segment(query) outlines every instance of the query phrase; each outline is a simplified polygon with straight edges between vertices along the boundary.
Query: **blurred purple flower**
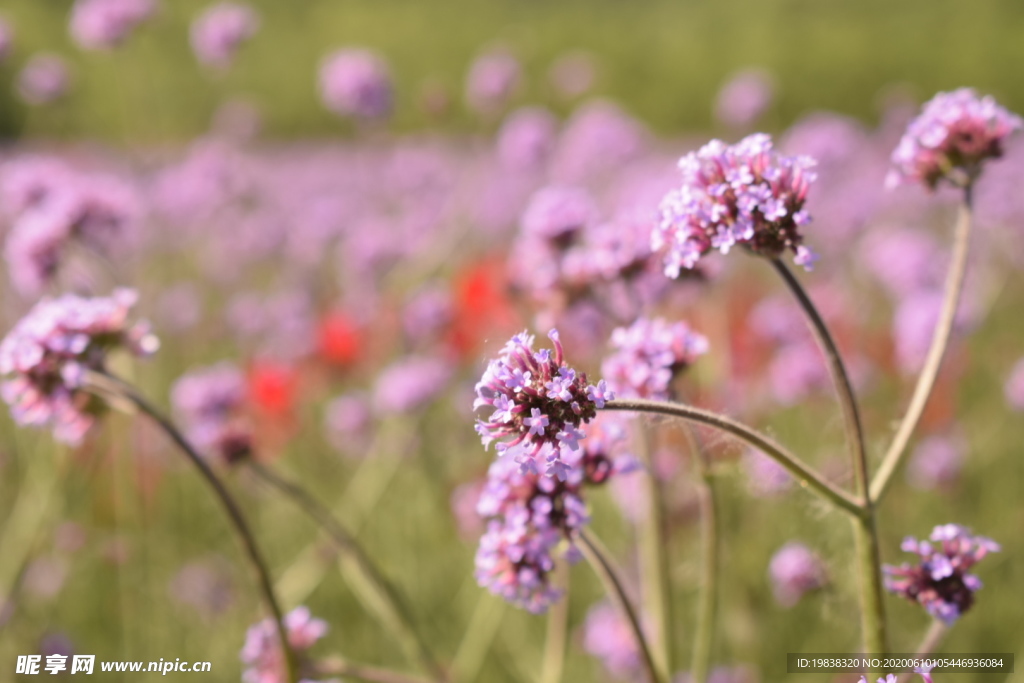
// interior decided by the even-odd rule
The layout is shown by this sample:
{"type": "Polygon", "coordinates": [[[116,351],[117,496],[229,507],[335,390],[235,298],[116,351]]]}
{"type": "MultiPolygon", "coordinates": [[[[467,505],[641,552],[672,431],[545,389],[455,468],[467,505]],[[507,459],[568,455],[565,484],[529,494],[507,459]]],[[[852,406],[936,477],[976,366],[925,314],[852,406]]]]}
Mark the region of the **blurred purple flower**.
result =
{"type": "Polygon", "coordinates": [[[181,420],[189,439],[201,451],[220,458],[230,464],[251,455],[253,447],[251,429],[242,416],[247,394],[247,384],[243,372],[231,362],[225,362],[192,371],[178,379],[172,388],[171,397],[174,410],[181,420]]]}
{"type": "Polygon", "coordinates": [[[516,110],[507,117],[498,133],[496,142],[498,159],[506,167],[517,170],[530,171],[540,169],[554,149],[558,127],[557,119],[548,110],[538,107],[527,107],[516,110]]]}
{"type": "Polygon", "coordinates": [[[84,49],[97,50],[107,50],[117,47],[125,41],[131,32],[155,13],[157,8],[156,0],[76,0],[72,10],[70,25],[70,32],[74,40],[84,49]]]}
{"type": "Polygon", "coordinates": [[[982,587],[981,580],[967,571],[989,553],[1001,551],[1000,545],[985,537],[972,535],[969,529],[955,524],[935,526],[929,541],[919,541],[911,537],[905,538],[901,545],[901,550],[919,555],[920,561],[916,566],[905,563],[898,567],[888,565],[882,566],[886,576],[885,583],[888,590],[922,606],[935,618],[950,626],[973,605],[975,592],[982,587]]]}
{"type": "Polygon", "coordinates": [[[452,364],[439,358],[427,357],[408,357],[390,365],[380,373],[375,384],[373,396],[373,405],[376,411],[382,414],[397,413],[409,413],[419,409],[433,400],[446,389],[453,373],[452,364]]]}
{"type": "MultiPolygon", "coordinates": [[[[265,619],[247,629],[245,642],[240,653],[240,659],[244,667],[242,678],[243,683],[286,683],[287,673],[276,626],[272,619],[265,619]]],[[[289,644],[299,659],[300,669],[308,658],[307,651],[328,632],[328,626],[325,621],[313,618],[308,608],[301,606],[294,609],[283,618],[289,644]]]]}
{"type": "Polygon", "coordinates": [[[713,249],[726,253],[737,244],[759,255],[777,259],[787,249],[795,254],[795,262],[810,270],[816,257],[803,243],[800,228],[810,223],[810,216],[803,208],[810,185],[817,178],[812,169],[816,162],[807,157],[786,157],[774,152],[770,136],[756,133],[731,146],[716,139],[678,162],[683,174],[683,187],[669,193],[661,203],[661,221],[652,234],[652,248],[665,251],[665,274],[673,278],[678,277],[682,268],[692,269],[702,256],[713,249]]]}
{"type": "Polygon", "coordinates": [[[732,127],[743,128],[754,125],[772,103],[774,87],[773,79],[769,73],[761,69],[747,69],[734,74],[718,93],[715,105],[715,116],[721,122],[732,127]]]}
{"type": "Polygon", "coordinates": [[[629,327],[619,327],[612,332],[611,343],[615,351],[604,359],[601,368],[602,375],[612,390],[621,397],[669,400],[671,393],[671,383],[675,377],[708,351],[708,338],[693,331],[682,321],[671,323],[661,318],[640,318],[629,327]]]}
{"type": "Polygon", "coordinates": [[[784,607],[794,607],[806,593],[823,587],[828,582],[825,569],[820,559],[804,544],[797,542],[789,542],[774,554],[769,564],[769,575],[771,579],[775,598],[784,607]]]}
{"type": "Polygon", "coordinates": [[[169,582],[168,591],[172,599],[195,610],[205,617],[209,618],[222,614],[232,606],[235,601],[235,590],[229,564],[222,558],[216,558],[193,561],[184,565],[169,582]]]}
{"type": "Polygon", "coordinates": [[[409,298],[402,312],[402,323],[406,337],[413,345],[422,347],[433,343],[451,325],[455,318],[455,303],[449,290],[439,285],[424,285],[409,298]]]}
{"type": "Polygon", "coordinates": [[[929,233],[917,230],[885,226],[871,230],[861,244],[862,262],[894,298],[901,298],[911,292],[940,287],[944,273],[944,261],[942,251],[935,238],[929,233]]]}
{"type": "Polygon", "coordinates": [[[325,429],[328,439],[336,449],[346,455],[362,455],[373,417],[367,397],[359,392],[336,397],[326,406],[324,420],[325,429]]]}
{"type": "Polygon", "coordinates": [[[614,677],[634,680],[640,676],[642,664],[641,654],[636,642],[636,637],[629,623],[616,606],[606,602],[600,602],[589,609],[584,624],[583,647],[587,653],[600,659],[605,668],[614,677]]]}
{"type": "Polygon", "coordinates": [[[6,21],[4,17],[0,16],[0,64],[10,55],[13,50],[14,34],[10,24],[6,21]]]}
{"type": "Polygon", "coordinates": [[[334,52],[323,61],[319,74],[320,95],[326,107],[335,114],[362,119],[385,119],[391,115],[393,106],[393,88],[390,74],[386,65],[379,56],[368,50],[356,48],[350,48],[334,52]]]}
{"type": "Polygon", "coordinates": [[[503,108],[515,92],[521,77],[521,68],[519,62],[510,53],[503,51],[495,51],[479,56],[471,66],[466,83],[466,101],[470,108],[480,113],[492,113],[503,108]]]}
{"type": "Polygon", "coordinates": [[[792,477],[784,467],[775,460],[756,450],[750,449],[743,454],[742,462],[746,475],[748,492],[757,497],[769,497],[781,494],[791,489],[794,481],[792,477]]]}
{"type": "Polygon", "coordinates": [[[979,98],[973,89],[963,88],[954,91],[939,93],[923,107],[921,114],[911,122],[892,155],[892,163],[896,168],[890,172],[886,182],[890,187],[906,182],[920,182],[933,190],[943,178],[957,185],[979,176],[984,161],[1002,156],[1006,139],[1024,125],[1024,121],[997,104],[991,96],[979,98]],[[965,174],[967,178],[953,178],[953,171],[965,174]]]}
{"type": "Polygon", "coordinates": [[[550,186],[539,190],[531,199],[524,212],[522,219],[522,230],[524,235],[531,238],[551,241],[556,244],[567,242],[589,225],[597,217],[597,209],[589,193],[579,188],[550,186]]]}
{"type": "Polygon", "coordinates": [[[19,425],[52,426],[57,440],[73,445],[79,445],[102,408],[102,403],[80,387],[84,371],[103,371],[107,353],[122,346],[137,356],[151,355],[160,345],[145,322],[129,323],[128,316],[138,297],[134,290],[118,289],[109,297],[86,298],[70,295],[40,301],[0,343],[0,376],[10,376],[0,386],[0,396],[11,406],[12,416],[19,425]]]}
{"type": "Polygon", "coordinates": [[[1011,370],[1004,386],[1004,394],[1007,402],[1011,408],[1017,411],[1024,411],[1024,358],[1018,360],[1011,370]]]}
{"type": "Polygon", "coordinates": [[[933,489],[949,485],[955,482],[959,477],[963,464],[965,446],[962,436],[957,434],[952,436],[931,436],[921,442],[914,450],[908,463],[907,478],[911,485],[920,489],[933,489]]]}
{"type": "Polygon", "coordinates": [[[564,127],[552,164],[554,180],[563,184],[580,184],[613,173],[620,173],[623,165],[636,159],[643,149],[645,131],[641,123],[629,116],[614,102],[598,100],[586,104],[577,109],[564,127]]]}
{"type": "Polygon", "coordinates": [[[593,57],[589,54],[584,52],[569,52],[557,58],[550,68],[548,74],[549,82],[557,93],[565,99],[574,99],[586,94],[592,87],[596,78],[596,69],[593,57]]]}
{"type": "Polygon", "coordinates": [[[193,21],[190,34],[192,48],[199,61],[206,65],[222,69],[228,68],[240,46],[254,35],[258,29],[260,22],[258,16],[251,6],[239,3],[223,2],[208,7],[193,21]]]}
{"type": "Polygon", "coordinates": [[[60,99],[66,95],[70,86],[70,75],[65,61],[58,56],[51,54],[37,54],[28,61],[19,74],[17,84],[17,90],[22,99],[29,105],[44,105],[52,103],[60,99]]]}

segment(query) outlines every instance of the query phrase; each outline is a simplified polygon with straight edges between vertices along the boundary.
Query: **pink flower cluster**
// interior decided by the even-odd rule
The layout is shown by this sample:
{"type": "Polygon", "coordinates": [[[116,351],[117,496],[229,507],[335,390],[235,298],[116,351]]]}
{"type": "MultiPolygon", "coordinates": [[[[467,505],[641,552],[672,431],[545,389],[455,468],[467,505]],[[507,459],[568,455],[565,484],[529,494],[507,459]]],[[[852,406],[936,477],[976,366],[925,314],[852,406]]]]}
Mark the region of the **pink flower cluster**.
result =
{"type": "Polygon", "coordinates": [[[361,119],[384,119],[391,115],[393,104],[393,90],[390,73],[384,61],[370,50],[352,48],[337,51],[326,58],[321,67],[319,77],[320,95],[326,107],[337,115],[361,119]]]}
{"type": "Polygon", "coordinates": [[[672,379],[708,351],[708,341],[704,336],[692,331],[683,321],[671,323],[661,318],[642,318],[637,319],[630,327],[619,327],[612,332],[611,343],[616,350],[603,361],[601,371],[610,388],[619,396],[629,398],[643,398],[659,400],[669,400],[672,379]]]}
{"type": "Polygon", "coordinates": [[[992,96],[979,97],[972,88],[963,88],[951,92],[939,93],[925,105],[921,114],[913,120],[892,155],[892,162],[895,167],[886,178],[890,188],[903,182],[921,182],[933,190],[943,178],[959,184],[978,175],[985,160],[1002,157],[1006,139],[1024,125],[1022,119],[998,105],[992,96]],[[967,177],[953,178],[954,170],[967,177]]]}
{"type": "Polygon", "coordinates": [[[232,463],[250,455],[253,448],[251,430],[244,417],[247,387],[244,375],[238,367],[228,361],[194,371],[178,379],[171,391],[172,405],[183,423],[190,441],[200,450],[232,463]]]}
{"type": "Polygon", "coordinates": [[[229,67],[240,46],[254,35],[259,27],[259,17],[250,6],[238,3],[224,2],[209,7],[192,23],[190,38],[193,50],[197,58],[204,64],[223,69],[229,67]]]}
{"type": "Polygon", "coordinates": [[[665,275],[677,278],[682,268],[692,269],[701,257],[713,249],[725,253],[738,244],[759,255],[775,258],[787,250],[794,252],[796,263],[810,270],[816,257],[803,243],[800,228],[808,224],[811,218],[804,207],[810,185],[815,179],[814,160],[808,157],[786,157],[774,151],[771,137],[765,134],[754,134],[731,146],[716,139],[680,160],[679,165],[683,175],[683,186],[666,195],[661,204],[661,221],[652,234],[652,248],[665,251],[665,275]]]}
{"type": "Polygon", "coordinates": [[[156,12],[157,6],[155,0],[77,0],[72,10],[70,25],[70,31],[73,38],[82,48],[94,50],[108,50],[116,47],[124,41],[134,29],[146,21],[156,12]]]}
{"type": "Polygon", "coordinates": [[[547,349],[533,350],[534,337],[525,333],[515,335],[505,346],[498,358],[491,361],[476,388],[474,408],[489,407],[495,411],[485,420],[477,420],[476,429],[486,447],[495,440],[500,454],[512,447],[523,444],[516,457],[524,473],[536,473],[541,470],[564,481],[566,477],[566,458],[579,449],[584,435],[579,426],[595,418],[597,410],[614,397],[603,380],[596,385],[588,384],[586,375],[568,366],[564,360],[563,351],[556,329],[548,334],[554,345],[554,353],[547,349]]]}
{"type": "MultiPolygon", "coordinates": [[[[277,629],[273,620],[268,618],[259,622],[248,629],[243,647],[240,653],[240,659],[245,668],[242,675],[242,683],[285,683],[287,679],[284,657],[280,645],[277,629]]],[[[299,658],[300,670],[306,663],[306,652],[325,636],[328,630],[328,624],[320,619],[313,618],[308,608],[303,605],[294,609],[284,617],[284,624],[290,646],[299,658]]],[[[307,683],[312,683],[307,679],[302,679],[307,683]]]]}
{"type": "Polygon", "coordinates": [[[122,346],[137,356],[150,355],[158,349],[159,343],[146,322],[129,323],[129,312],[138,299],[133,290],[119,289],[111,297],[87,298],[71,295],[40,301],[0,343],[0,376],[11,376],[0,385],[0,397],[10,405],[14,420],[21,425],[41,426],[52,425],[56,439],[71,445],[79,445],[102,407],[94,397],[81,389],[83,374],[86,370],[103,371],[107,353],[122,346]]]}
{"type": "Polygon", "coordinates": [[[42,53],[33,56],[25,65],[19,73],[17,85],[17,91],[23,101],[29,105],[38,106],[50,104],[59,100],[67,94],[71,84],[71,78],[67,64],[62,58],[54,54],[42,53]]]}
{"type": "Polygon", "coordinates": [[[818,556],[805,545],[798,542],[792,542],[785,545],[773,555],[769,565],[769,575],[772,582],[774,595],[778,603],[785,607],[793,607],[808,592],[819,589],[827,583],[825,568],[818,556]]]}
{"type": "Polygon", "coordinates": [[[928,541],[919,541],[911,537],[904,539],[900,549],[919,555],[921,559],[917,565],[903,564],[899,567],[884,565],[887,589],[921,605],[935,618],[951,625],[973,605],[975,592],[983,586],[979,578],[967,571],[988,554],[1000,550],[999,544],[985,537],[972,535],[969,529],[954,524],[935,527],[928,541]]]}
{"type": "Polygon", "coordinates": [[[467,77],[466,88],[466,100],[471,108],[482,113],[489,113],[502,108],[513,94],[520,80],[521,68],[514,56],[504,51],[495,51],[481,56],[473,63],[467,77]]]}

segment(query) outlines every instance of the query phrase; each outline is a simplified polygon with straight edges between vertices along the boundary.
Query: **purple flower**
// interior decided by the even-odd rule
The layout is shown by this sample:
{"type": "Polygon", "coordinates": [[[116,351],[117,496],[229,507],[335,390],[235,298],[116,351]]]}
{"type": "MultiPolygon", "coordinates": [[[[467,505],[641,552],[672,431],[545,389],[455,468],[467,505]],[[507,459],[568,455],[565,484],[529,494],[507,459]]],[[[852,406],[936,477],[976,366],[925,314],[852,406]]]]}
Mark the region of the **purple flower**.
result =
{"type": "Polygon", "coordinates": [[[787,157],[774,152],[770,135],[754,134],[731,146],[716,139],[678,162],[684,176],[682,187],[669,193],[661,202],[661,221],[652,234],[652,249],[665,251],[665,274],[677,278],[681,269],[692,269],[702,256],[713,249],[726,253],[738,244],[759,255],[775,258],[787,250],[793,251],[798,263],[809,269],[814,257],[810,251],[801,248],[803,239],[799,229],[811,220],[804,208],[810,184],[815,180],[814,161],[808,157],[787,157]]]}
{"type": "Polygon", "coordinates": [[[933,190],[943,178],[957,185],[979,176],[984,161],[1002,156],[1006,139],[1024,124],[1020,118],[998,105],[992,96],[979,98],[973,89],[963,88],[951,92],[939,93],[925,105],[920,115],[911,122],[892,155],[892,163],[896,168],[890,172],[886,182],[891,187],[904,182],[921,182],[933,190]]]}
{"type": "Polygon", "coordinates": [[[229,464],[251,455],[252,441],[251,429],[244,417],[247,389],[245,377],[240,368],[229,362],[221,363],[190,372],[177,380],[171,391],[172,404],[176,413],[182,421],[189,439],[200,450],[224,459],[229,464]]]}
{"type": "Polygon", "coordinates": [[[914,450],[908,463],[907,480],[915,487],[921,489],[933,489],[951,485],[958,479],[963,465],[963,454],[965,446],[961,435],[952,436],[932,436],[922,441],[914,450]]]}
{"type": "MultiPolygon", "coordinates": [[[[240,653],[240,659],[245,668],[242,675],[242,683],[283,683],[288,679],[284,657],[280,645],[277,629],[272,619],[267,618],[259,622],[248,629],[243,647],[240,653]]],[[[325,621],[313,618],[308,608],[301,606],[293,610],[284,617],[284,624],[289,644],[299,659],[300,669],[308,665],[307,651],[328,632],[328,626],[325,621]]]]}
{"type": "Polygon", "coordinates": [[[320,97],[327,108],[338,115],[363,119],[383,119],[390,116],[393,106],[393,90],[390,73],[381,58],[367,49],[351,48],[337,51],[328,56],[322,63],[319,74],[320,97]]]}
{"type": "Polygon", "coordinates": [[[477,420],[477,430],[485,446],[496,440],[499,453],[520,444],[518,459],[525,471],[542,465],[545,473],[558,472],[578,448],[578,441],[584,437],[579,428],[581,424],[591,421],[596,415],[598,401],[615,398],[606,389],[589,385],[585,374],[576,372],[565,363],[561,344],[556,329],[548,334],[554,345],[554,353],[547,349],[533,351],[534,338],[524,332],[513,337],[505,346],[498,358],[491,361],[476,388],[475,410],[486,406],[494,410],[486,420],[477,420]],[[546,446],[549,450],[540,458],[546,446]]]}
{"type": "Polygon", "coordinates": [[[522,218],[522,229],[524,236],[559,243],[570,240],[590,224],[596,218],[597,210],[591,197],[586,191],[578,188],[556,187],[552,186],[541,189],[532,196],[522,218]]]}
{"type": "Polygon", "coordinates": [[[718,95],[715,106],[715,113],[718,120],[730,126],[741,128],[753,125],[761,116],[771,103],[773,95],[773,82],[769,73],[759,69],[749,69],[737,73],[723,86],[718,95]]]}
{"type": "Polygon", "coordinates": [[[1017,411],[1024,411],[1024,359],[1020,359],[1012,368],[1004,386],[1004,394],[1007,402],[1011,408],[1017,411]]]}
{"type": "Polygon", "coordinates": [[[259,17],[249,5],[230,2],[222,2],[207,8],[193,21],[190,33],[191,44],[196,57],[204,64],[222,69],[229,67],[239,47],[253,36],[259,28],[259,17]]]}
{"type": "Polygon", "coordinates": [[[327,437],[338,450],[346,454],[355,454],[366,441],[372,419],[372,413],[367,398],[361,394],[348,394],[336,398],[327,405],[324,420],[327,437]]]}
{"type": "Polygon", "coordinates": [[[774,554],[769,564],[769,575],[772,582],[774,595],[778,603],[788,608],[796,605],[807,592],[819,589],[827,583],[825,569],[820,559],[804,544],[790,541],[774,554]]]}
{"type": "Polygon", "coordinates": [[[57,440],[73,445],[79,445],[103,407],[100,401],[81,388],[82,375],[86,370],[103,371],[107,353],[122,346],[137,356],[151,355],[160,345],[145,322],[129,323],[128,316],[138,297],[134,290],[118,289],[109,297],[86,298],[70,295],[40,301],[0,343],[0,376],[9,376],[0,386],[0,397],[11,406],[12,416],[19,425],[52,426],[57,440]]]}
{"type": "Polygon", "coordinates": [[[974,604],[974,594],[982,585],[980,579],[967,571],[990,552],[999,552],[1000,546],[989,538],[972,535],[969,529],[954,524],[935,527],[928,541],[919,541],[911,537],[904,539],[900,549],[919,555],[920,563],[913,565],[905,563],[898,567],[887,565],[883,567],[887,589],[923,606],[934,617],[950,626],[974,604]]]}
{"type": "Polygon", "coordinates": [[[557,133],[557,120],[548,110],[538,107],[525,107],[514,112],[507,117],[498,133],[496,144],[499,161],[508,168],[519,170],[535,170],[541,167],[553,150],[557,133]]]}
{"type": "Polygon", "coordinates": [[[122,44],[133,30],[152,16],[157,8],[155,0],[76,0],[71,16],[70,31],[73,38],[82,48],[93,50],[109,50],[122,44]]]}
{"type": "Polygon", "coordinates": [[[450,363],[438,358],[426,357],[408,357],[393,364],[382,371],[375,384],[373,399],[374,408],[381,413],[407,413],[415,411],[431,401],[446,389],[452,375],[452,367],[450,363]]]}
{"type": "Polygon", "coordinates": [[[466,101],[471,108],[482,113],[489,113],[502,108],[508,101],[518,85],[521,74],[521,68],[518,61],[509,52],[497,51],[480,56],[472,65],[467,77],[466,88],[466,101]]]}
{"type": "Polygon", "coordinates": [[[12,51],[13,39],[13,32],[8,22],[2,17],[0,17],[0,63],[2,63],[12,51]]]}
{"type": "Polygon", "coordinates": [[[778,495],[792,488],[793,479],[787,470],[775,460],[754,449],[746,450],[743,459],[743,464],[747,479],[747,487],[751,494],[757,497],[768,497],[778,495]]]}
{"type": "Polygon", "coordinates": [[[621,327],[614,330],[611,337],[611,343],[615,351],[603,361],[601,369],[603,375],[615,394],[629,398],[647,398],[666,401],[670,396],[672,380],[708,350],[708,341],[704,336],[694,332],[683,322],[670,323],[661,318],[640,318],[628,328],[621,327]]]}
{"type": "Polygon", "coordinates": [[[65,61],[56,55],[48,54],[39,54],[32,57],[23,68],[18,76],[17,89],[20,96],[29,105],[43,105],[52,103],[62,98],[68,91],[70,84],[70,77],[65,61]]]}
{"type": "Polygon", "coordinates": [[[589,654],[600,659],[605,668],[613,677],[634,679],[641,674],[642,658],[632,629],[620,610],[610,603],[602,602],[591,607],[587,614],[584,624],[583,647],[589,654]]]}
{"type": "Polygon", "coordinates": [[[585,52],[569,52],[559,57],[551,66],[548,73],[549,81],[559,95],[567,99],[573,99],[584,95],[594,85],[596,70],[593,57],[585,52]]]}

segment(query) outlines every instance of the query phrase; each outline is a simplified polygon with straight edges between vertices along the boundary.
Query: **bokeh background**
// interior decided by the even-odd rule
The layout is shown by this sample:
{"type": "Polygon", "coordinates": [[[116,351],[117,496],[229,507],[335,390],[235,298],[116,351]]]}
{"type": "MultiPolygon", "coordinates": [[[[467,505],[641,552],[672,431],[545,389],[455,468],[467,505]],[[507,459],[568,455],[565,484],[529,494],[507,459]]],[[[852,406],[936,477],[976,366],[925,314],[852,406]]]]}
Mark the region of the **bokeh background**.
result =
{"type": "MultiPolygon", "coordinates": [[[[12,285],[9,259],[0,278],[0,317],[5,333],[41,294],[71,289],[104,294],[117,283],[140,290],[139,314],[152,320],[164,348],[149,362],[118,361],[117,368],[168,410],[171,386],[186,371],[227,359],[244,370],[259,454],[330,505],[407,595],[432,647],[468,681],[533,681],[539,670],[546,622],[487,595],[472,576],[479,523],[468,510],[490,460],[472,429],[471,390],[488,357],[517,329],[559,325],[576,362],[596,374],[615,320],[594,306],[554,304],[531,289],[529,260],[516,251],[519,220],[534,191],[547,185],[581,185],[592,194],[603,223],[635,231],[676,179],[674,160],[713,135],[731,140],[756,129],[774,133],[785,151],[811,153],[823,161],[807,239],[824,257],[805,281],[822,304],[855,368],[875,455],[883,451],[923,355],[949,250],[955,196],[912,188],[883,190],[888,155],[917,105],[938,91],[967,85],[1024,111],[1024,5],[1008,0],[803,1],[430,0],[252,2],[261,25],[224,71],[203,67],[189,49],[188,27],[206,3],[171,0],[114,51],[84,51],[68,36],[69,1],[4,0],[0,13],[13,35],[0,64],[0,180],[27,160],[45,157],[81,176],[117,179],[134,207],[96,254],[69,250],[58,278],[35,291],[12,285]],[[394,111],[387,121],[357,122],[328,111],[319,98],[316,73],[325,54],[346,46],[368,46],[386,61],[394,82],[394,111]],[[518,85],[485,112],[465,104],[465,78],[475,58],[494,50],[512,55],[522,67],[518,85]],[[26,104],[16,86],[23,65],[41,51],[61,56],[69,69],[67,93],[47,105],[26,104]],[[533,148],[509,140],[508,117],[525,105],[544,107],[554,118],[533,148]],[[738,73],[754,74],[755,112],[730,117],[721,90],[738,73]],[[445,368],[417,386],[410,367],[387,372],[410,358],[445,368]],[[341,395],[366,411],[342,420],[330,406],[341,395]]],[[[60,447],[45,433],[16,428],[3,410],[0,435],[0,669],[12,674],[16,654],[77,651],[110,660],[192,659],[213,661],[212,681],[239,680],[238,651],[260,605],[236,542],[204,487],[157,432],[138,419],[112,413],[78,450],[60,447]]],[[[964,319],[907,469],[879,513],[885,561],[903,561],[899,540],[948,522],[962,523],[1004,545],[978,568],[986,587],[942,647],[947,652],[1013,652],[1023,645],[1019,540],[1024,529],[1021,388],[1011,380],[1022,349],[1020,241],[1024,224],[1024,150],[1018,145],[982,179],[964,319]]],[[[707,433],[721,495],[723,552],[714,663],[735,668],[720,680],[785,681],[786,652],[855,652],[858,637],[851,541],[847,520],[762,469],[739,447],[707,433]],[[823,558],[828,584],[788,607],[774,599],[767,567],[775,551],[797,539],[823,558]]],[[[847,480],[839,416],[816,353],[764,264],[737,254],[709,265],[707,277],[650,293],[644,309],[687,320],[709,338],[711,350],[682,382],[694,402],[737,415],[776,436],[840,481],[847,480]]],[[[318,651],[401,669],[411,666],[340,574],[331,547],[297,511],[244,473],[225,470],[266,548],[287,606],[306,604],[332,627],[318,651]]],[[[692,463],[670,425],[659,425],[672,504],[672,561],[680,670],[688,665],[700,561],[692,463]]],[[[635,492],[627,481],[592,493],[593,527],[635,581],[635,492]]],[[[585,647],[585,621],[602,591],[587,567],[572,569],[566,681],[616,680],[585,647]]],[[[912,651],[929,623],[920,607],[888,599],[894,649],[912,651]]],[[[18,217],[2,206],[0,236],[10,236],[18,217]]]]}

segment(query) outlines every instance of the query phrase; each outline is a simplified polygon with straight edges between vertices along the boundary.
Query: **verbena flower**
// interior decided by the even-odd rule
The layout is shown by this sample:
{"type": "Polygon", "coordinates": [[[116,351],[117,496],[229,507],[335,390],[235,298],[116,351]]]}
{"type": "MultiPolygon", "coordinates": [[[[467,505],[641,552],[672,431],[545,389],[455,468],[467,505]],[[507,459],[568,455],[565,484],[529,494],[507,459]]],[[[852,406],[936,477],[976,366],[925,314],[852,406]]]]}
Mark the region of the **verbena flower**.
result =
{"type": "Polygon", "coordinates": [[[8,376],[0,386],[0,395],[10,406],[14,420],[21,425],[52,426],[55,438],[71,445],[79,445],[103,407],[102,402],[81,388],[84,371],[103,371],[108,352],[122,347],[139,356],[150,355],[158,349],[159,343],[146,322],[130,323],[129,314],[138,297],[134,290],[118,289],[109,297],[86,298],[70,295],[40,301],[0,343],[0,376],[8,376]]]}
{"type": "Polygon", "coordinates": [[[933,489],[954,484],[959,477],[963,465],[965,446],[962,435],[955,433],[951,435],[941,435],[931,436],[921,441],[914,450],[908,464],[907,479],[912,486],[921,489],[933,489]]]}
{"type": "Polygon", "coordinates": [[[40,54],[32,57],[21,70],[18,77],[17,90],[23,101],[30,105],[44,105],[52,103],[65,96],[70,86],[70,75],[65,61],[56,55],[50,54],[40,54]]]}
{"type": "Polygon", "coordinates": [[[827,583],[827,577],[824,566],[816,554],[803,544],[798,542],[792,542],[785,545],[773,555],[769,565],[769,573],[775,598],[782,606],[789,607],[795,606],[807,592],[819,589],[827,583]]]}
{"type": "Polygon", "coordinates": [[[177,380],[171,391],[172,406],[182,421],[190,441],[201,451],[223,458],[227,463],[233,463],[250,455],[253,447],[251,426],[245,418],[245,410],[248,390],[245,376],[241,369],[229,361],[190,372],[177,380]]]}
{"type": "Polygon", "coordinates": [[[379,56],[368,50],[354,48],[337,51],[327,57],[320,68],[319,83],[321,98],[328,109],[337,114],[362,119],[382,119],[390,116],[393,105],[393,89],[390,74],[386,65],[379,56]]]}
{"type": "Polygon", "coordinates": [[[747,137],[732,146],[716,139],[680,160],[679,165],[683,175],[683,186],[665,196],[661,204],[661,221],[652,233],[652,248],[665,251],[665,274],[676,278],[682,269],[692,269],[703,255],[715,248],[725,254],[737,244],[759,255],[775,258],[788,250],[794,253],[796,263],[810,270],[816,257],[804,244],[800,229],[811,221],[804,207],[810,185],[815,179],[814,160],[808,157],[786,157],[774,151],[771,138],[764,133],[747,137]]]}
{"type": "Polygon", "coordinates": [[[616,350],[602,362],[601,371],[610,388],[619,396],[631,398],[647,398],[666,401],[670,396],[670,386],[674,377],[694,362],[708,350],[708,341],[704,336],[694,332],[683,322],[670,323],[662,318],[639,318],[629,327],[619,327],[612,332],[611,343],[616,350]]]}
{"type": "Polygon", "coordinates": [[[508,168],[526,171],[540,168],[550,155],[554,148],[558,126],[557,120],[553,114],[547,110],[539,107],[525,107],[514,112],[506,118],[497,136],[496,149],[499,161],[508,168]]]}
{"type": "Polygon", "coordinates": [[[761,69],[747,69],[734,74],[718,93],[715,105],[715,114],[717,119],[728,126],[743,127],[754,125],[771,103],[774,89],[772,76],[761,69]]]}
{"type": "Polygon", "coordinates": [[[972,535],[969,529],[955,524],[936,526],[927,541],[919,541],[911,537],[904,538],[901,549],[919,555],[921,561],[914,565],[905,563],[898,567],[884,565],[887,589],[921,605],[934,617],[950,626],[974,604],[974,593],[983,586],[979,578],[967,571],[989,553],[1000,551],[1000,546],[989,538],[972,535]]]}
{"type": "Polygon", "coordinates": [[[598,658],[613,677],[634,679],[639,676],[643,663],[641,653],[636,642],[636,637],[629,623],[618,608],[607,602],[601,602],[589,609],[583,627],[583,647],[591,655],[598,658]]]}
{"type": "MultiPolygon", "coordinates": [[[[259,622],[248,629],[243,647],[240,653],[240,659],[245,667],[242,676],[243,683],[285,683],[287,676],[286,664],[279,639],[277,628],[273,620],[269,618],[259,622]]],[[[307,651],[328,632],[328,625],[324,620],[313,618],[308,608],[301,606],[294,609],[283,618],[289,644],[298,658],[300,671],[309,665],[307,651]]]]}
{"type": "Polygon", "coordinates": [[[1002,156],[1006,139],[1024,124],[1020,118],[998,105],[992,96],[979,97],[973,89],[962,88],[951,92],[939,93],[925,105],[920,115],[910,123],[905,133],[892,155],[891,160],[895,168],[889,174],[885,183],[891,187],[906,182],[920,182],[933,190],[943,179],[958,184],[978,176],[985,161],[1002,156]]]}
{"type": "Polygon", "coordinates": [[[70,24],[70,31],[73,38],[82,48],[96,50],[107,50],[118,46],[128,37],[131,31],[151,17],[155,13],[157,6],[155,0],[77,0],[72,10],[70,24]]]}
{"type": "Polygon", "coordinates": [[[525,333],[515,335],[505,346],[498,358],[491,361],[476,388],[475,409],[488,407],[494,410],[486,420],[478,420],[476,428],[485,446],[496,440],[499,454],[516,445],[525,444],[518,452],[517,460],[525,472],[542,472],[563,478],[565,456],[579,450],[584,435],[579,426],[595,418],[597,410],[614,397],[603,380],[596,385],[588,384],[587,377],[566,364],[557,331],[553,330],[548,334],[554,345],[554,353],[547,349],[533,350],[534,337],[525,333]]]}
{"type": "Polygon", "coordinates": [[[521,67],[515,57],[505,51],[495,51],[481,56],[472,64],[466,81],[466,101],[471,108],[482,113],[492,112],[503,107],[513,94],[520,80],[521,67]]]}
{"type": "Polygon", "coordinates": [[[439,358],[426,356],[420,357],[410,356],[385,368],[378,377],[374,389],[373,401],[374,407],[379,413],[410,413],[426,405],[446,389],[452,376],[452,367],[450,363],[439,358]]]}
{"type": "Polygon", "coordinates": [[[230,2],[222,2],[209,7],[193,21],[190,32],[191,45],[198,60],[204,64],[223,69],[229,66],[241,45],[255,34],[259,27],[259,17],[249,5],[230,2]]]}

